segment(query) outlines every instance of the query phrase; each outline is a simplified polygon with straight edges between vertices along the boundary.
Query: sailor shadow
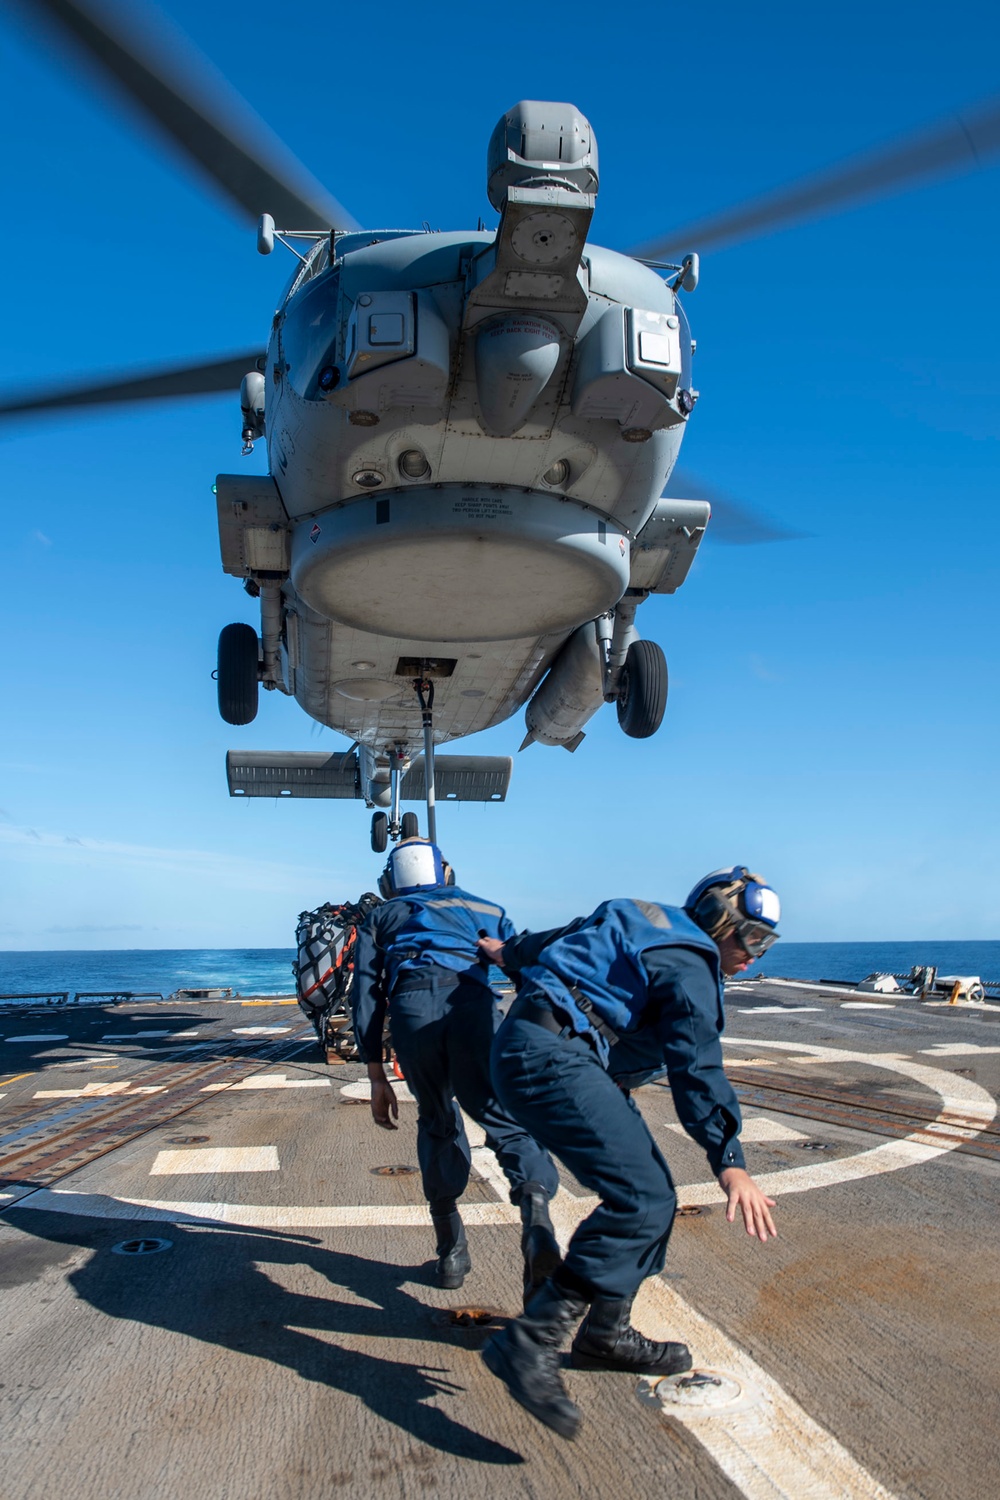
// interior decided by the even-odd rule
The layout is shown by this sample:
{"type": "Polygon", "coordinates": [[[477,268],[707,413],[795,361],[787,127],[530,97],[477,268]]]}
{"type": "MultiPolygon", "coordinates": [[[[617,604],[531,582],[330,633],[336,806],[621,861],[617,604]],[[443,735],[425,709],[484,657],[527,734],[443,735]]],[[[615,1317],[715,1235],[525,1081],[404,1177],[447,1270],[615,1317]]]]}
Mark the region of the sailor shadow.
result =
{"type": "Polygon", "coordinates": [[[98,1252],[66,1278],[79,1297],[108,1316],[170,1331],[290,1368],[303,1378],[344,1392],[430,1448],[488,1464],[511,1465],[524,1462],[519,1453],[471,1429],[430,1403],[437,1397],[464,1393],[465,1383],[450,1377],[451,1356],[434,1367],[383,1358],[328,1340],[329,1333],[345,1334],[349,1341],[417,1338],[447,1351],[456,1341],[401,1284],[425,1277],[426,1268],[389,1264],[322,1247],[313,1239],[267,1231],[226,1230],[175,1223],[151,1228],[168,1233],[174,1247],[169,1255],[135,1257],[123,1276],[121,1259],[104,1252],[135,1230],[134,1220],[101,1222],[55,1213],[10,1210],[4,1218],[25,1233],[55,1244],[83,1246],[98,1252]],[[264,1272],[259,1263],[288,1268],[292,1277],[309,1267],[332,1284],[329,1298],[291,1291],[264,1272]],[[336,1287],[349,1288],[362,1302],[337,1298],[336,1287]]]}

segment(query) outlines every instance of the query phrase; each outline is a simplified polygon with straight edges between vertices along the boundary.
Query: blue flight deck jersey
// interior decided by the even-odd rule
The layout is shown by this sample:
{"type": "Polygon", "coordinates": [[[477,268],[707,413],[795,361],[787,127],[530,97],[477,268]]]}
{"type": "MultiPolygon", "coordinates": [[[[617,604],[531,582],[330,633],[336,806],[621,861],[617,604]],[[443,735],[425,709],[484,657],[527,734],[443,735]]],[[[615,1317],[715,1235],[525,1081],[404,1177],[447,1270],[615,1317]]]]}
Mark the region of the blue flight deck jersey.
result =
{"type": "Polygon", "coordinates": [[[456,979],[477,984],[489,994],[488,966],[481,960],[477,944],[480,934],[506,942],[515,937],[515,930],[502,907],[454,886],[443,886],[391,898],[374,910],[359,932],[355,954],[355,975],[351,1001],[355,1035],[361,1060],[367,1063],[381,1060],[384,1022],[393,988],[405,977],[406,983],[418,983],[424,970],[429,981],[435,970],[451,971],[456,979]]]}
{"type": "Polygon", "coordinates": [[[575,1032],[590,1039],[601,1062],[622,1087],[635,1087],[666,1071],[681,1125],[704,1149],[715,1174],[728,1166],[746,1166],[738,1137],[742,1121],[736,1096],[723,1071],[720,1039],[724,1026],[722,979],[717,946],[681,909],[621,899],[604,903],[591,915],[549,932],[525,933],[504,945],[504,968],[520,976],[524,992],[533,1002],[543,998],[575,1032]],[[593,1015],[612,1028],[619,1038],[614,1045],[593,1026],[593,1015]],[[592,1010],[582,1009],[571,987],[576,988],[592,1010]]]}

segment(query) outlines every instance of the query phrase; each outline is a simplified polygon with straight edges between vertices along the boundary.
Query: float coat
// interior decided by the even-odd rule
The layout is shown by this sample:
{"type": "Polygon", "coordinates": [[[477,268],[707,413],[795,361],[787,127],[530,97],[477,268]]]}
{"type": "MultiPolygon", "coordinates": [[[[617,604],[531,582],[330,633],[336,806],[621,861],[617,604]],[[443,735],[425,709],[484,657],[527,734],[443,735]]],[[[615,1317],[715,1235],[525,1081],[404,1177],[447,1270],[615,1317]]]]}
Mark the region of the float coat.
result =
{"type": "Polygon", "coordinates": [[[501,907],[453,886],[441,886],[393,897],[373,911],[358,935],[351,1003],[358,1052],[366,1064],[382,1061],[383,1029],[388,1010],[394,1049],[418,1108],[417,1150],[424,1191],[433,1216],[450,1216],[468,1183],[472,1156],[462,1120],[462,1110],[480,1125],[510,1184],[512,1202],[519,1203],[526,1185],[550,1199],[558,1187],[558,1173],[549,1156],[499,1105],[490,1076],[488,1057],[500,1014],[476,945],[480,933],[506,941],[515,930],[501,907]]]}
{"type": "Polygon", "coordinates": [[[667,1161],[624,1087],[666,1069],[681,1125],[704,1148],[713,1172],[745,1165],[738,1137],[741,1124],[739,1106],[721,1065],[722,993],[718,948],[682,909],[623,899],[603,903],[594,913],[551,932],[522,935],[504,946],[503,962],[507,971],[521,975],[522,987],[494,1041],[491,1068],[501,1104],[533,1137],[560,1159],[601,1202],[576,1231],[557,1279],[586,1298],[632,1298],[643,1280],[662,1268],[677,1201],[667,1161]]]}

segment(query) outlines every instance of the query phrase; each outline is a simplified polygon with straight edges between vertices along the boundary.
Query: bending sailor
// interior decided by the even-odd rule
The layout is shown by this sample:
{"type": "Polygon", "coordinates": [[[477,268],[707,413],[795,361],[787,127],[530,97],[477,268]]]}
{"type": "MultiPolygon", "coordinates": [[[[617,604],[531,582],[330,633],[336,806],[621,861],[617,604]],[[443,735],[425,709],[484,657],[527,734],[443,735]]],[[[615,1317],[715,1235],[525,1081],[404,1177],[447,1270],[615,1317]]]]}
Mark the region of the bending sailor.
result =
{"type": "Polygon", "coordinates": [[[521,977],[522,987],[495,1039],[492,1065],[497,1094],[509,1113],[600,1199],[597,1209],[576,1229],[563,1264],[526,1305],[525,1313],[487,1343],[482,1358],[525,1409],[566,1438],[574,1437],[582,1418],[559,1377],[561,1339],[584,1317],[572,1346],[575,1367],[667,1375],[691,1368],[691,1354],[682,1342],[653,1342],[630,1325],[631,1306],[642,1280],[661,1271],[677,1203],[667,1162],[626,1090],[667,1071],[679,1121],[703,1149],[728,1201],[727,1219],[741,1212],[747,1232],[763,1241],[776,1233],[770,1210],[774,1206],[747,1174],[739,1138],[741,1119],[738,1102],[722,1070],[723,977],[744,969],[776,940],[780,910],[777,893],[741,865],[706,876],[691,892],[682,909],[639,900],[613,899],[561,929],[479,944],[486,957],[521,977]]]}
{"type": "Polygon", "coordinates": [[[383,1027],[388,1008],[393,1045],[406,1081],[417,1101],[417,1147],[424,1191],[436,1233],[437,1285],[459,1288],[472,1266],[457,1202],[467,1186],[472,1158],[460,1111],[479,1123],[509,1182],[511,1201],[521,1207],[525,1297],[559,1265],[560,1255],[549,1218],[548,1203],[558,1187],[558,1172],[550,1157],[498,1103],[490,1076],[490,1051],[499,1016],[496,997],[488,983],[488,964],[476,947],[481,935],[501,942],[516,935],[502,907],[460,889],[436,845],[422,839],[408,839],[392,849],[379,884],[386,903],[374,910],[357,938],[352,1006],[356,1041],[371,1082],[371,1110],[378,1126],[397,1129],[398,1104],[383,1065],[383,1027]]]}

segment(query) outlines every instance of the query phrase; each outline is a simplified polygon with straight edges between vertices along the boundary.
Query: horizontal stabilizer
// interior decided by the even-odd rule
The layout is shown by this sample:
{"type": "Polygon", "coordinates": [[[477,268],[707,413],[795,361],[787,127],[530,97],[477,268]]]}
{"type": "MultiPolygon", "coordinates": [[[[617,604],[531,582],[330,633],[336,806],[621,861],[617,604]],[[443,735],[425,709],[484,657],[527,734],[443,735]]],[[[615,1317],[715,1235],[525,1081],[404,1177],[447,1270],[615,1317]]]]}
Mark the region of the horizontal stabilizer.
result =
{"type": "MultiPolygon", "coordinates": [[[[511,757],[456,755],[434,755],[435,800],[498,802],[505,800],[510,781],[513,763],[511,757]]],[[[403,800],[418,801],[426,799],[426,787],[423,757],[418,757],[412,763],[403,780],[400,794],[403,800]]]]}
{"type": "Polygon", "coordinates": [[[360,798],[362,794],[358,762],[354,753],[229,751],[225,757],[230,796],[332,798],[360,798]]]}
{"type": "MultiPolygon", "coordinates": [[[[230,795],[252,797],[361,798],[365,796],[356,753],[229,751],[226,762],[230,795]]],[[[437,800],[497,802],[505,800],[512,771],[511,757],[435,755],[435,792],[437,800]]],[[[414,760],[402,781],[401,798],[408,801],[425,800],[426,790],[423,756],[414,760]]]]}

